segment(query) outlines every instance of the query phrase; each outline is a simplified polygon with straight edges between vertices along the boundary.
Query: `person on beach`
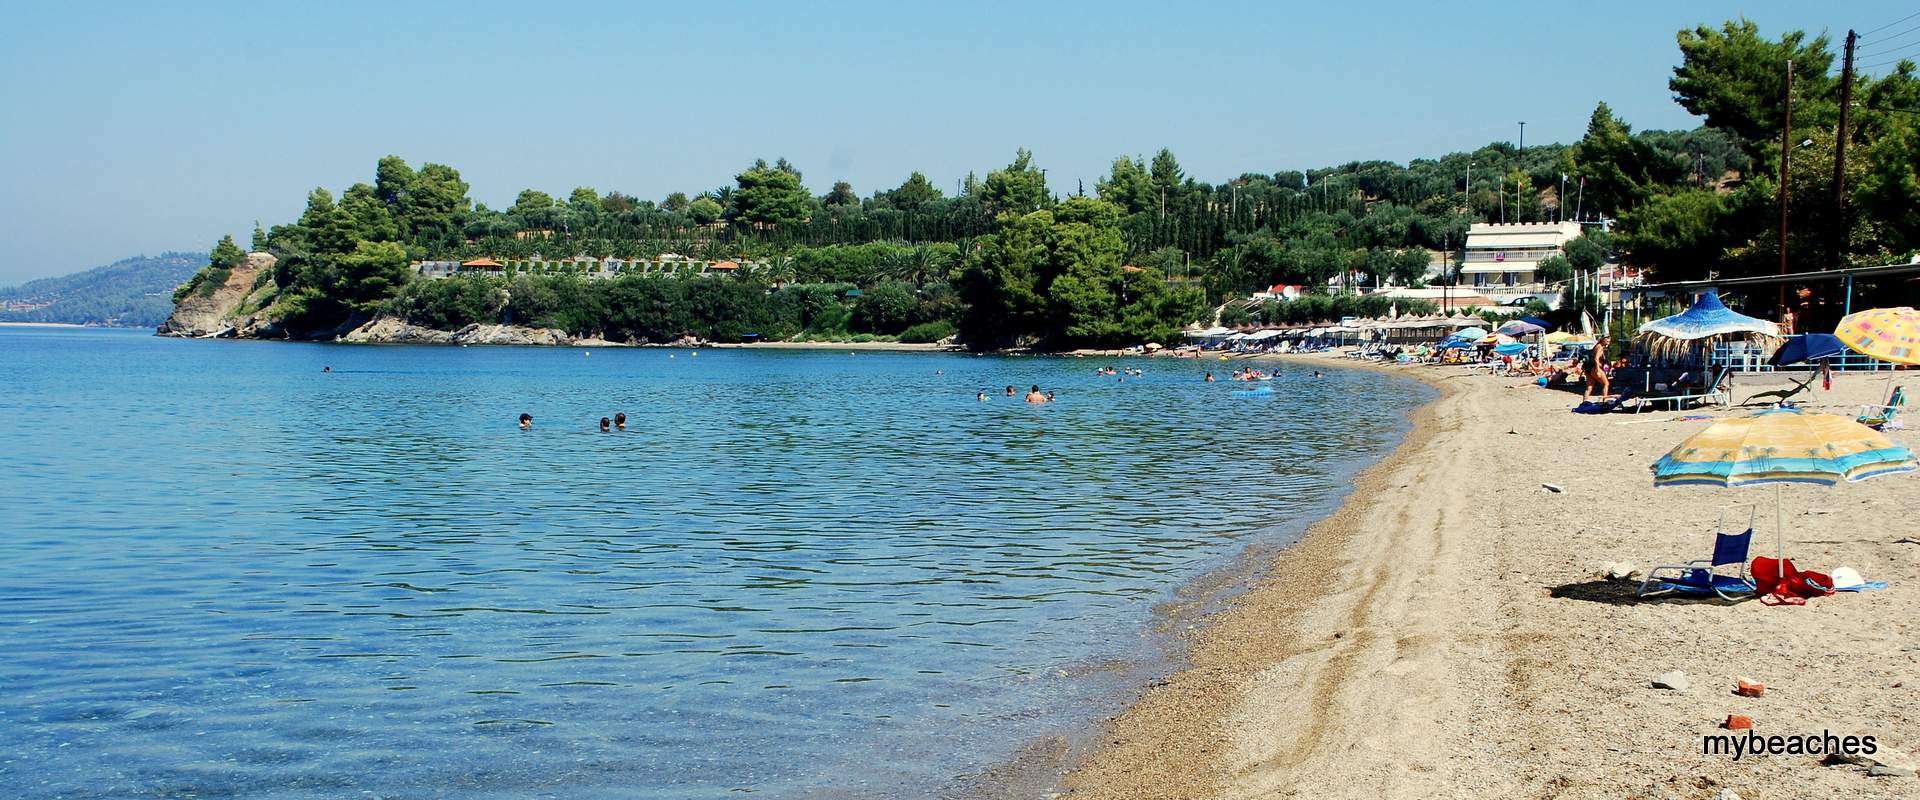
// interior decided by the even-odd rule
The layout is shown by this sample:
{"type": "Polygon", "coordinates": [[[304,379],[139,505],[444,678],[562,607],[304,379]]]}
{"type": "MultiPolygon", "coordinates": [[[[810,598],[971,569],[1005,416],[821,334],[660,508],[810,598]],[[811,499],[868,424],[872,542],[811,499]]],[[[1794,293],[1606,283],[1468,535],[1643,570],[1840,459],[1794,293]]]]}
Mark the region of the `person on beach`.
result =
{"type": "Polygon", "coordinates": [[[626,415],[622,412],[617,412],[613,419],[614,426],[616,430],[624,432],[626,428],[626,415]]]}
{"type": "Polygon", "coordinates": [[[1610,340],[1604,336],[1599,339],[1583,361],[1585,376],[1583,387],[1583,401],[1591,400],[1597,386],[1601,399],[1610,395],[1610,383],[1605,371],[1605,352],[1610,340]]]}
{"type": "Polygon", "coordinates": [[[599,428],[600,432],[611,432],[611,420],[606,417],[602,417],[599,423],[599,428]]]}
{"type": "Polygon", "coordinates": [[[1048,402],[1047,398],[1041,391],[1038,385],[1033,385],[1025,398],[1026,402],[1032,404],[1042,404],[1048,402]]]}
{"type": "Polygon", "coordinates": [[[533,417],[528,413],[524,413],[519,416],[518,422],[520,430],[530,430],[533,423],[533,417]]]}

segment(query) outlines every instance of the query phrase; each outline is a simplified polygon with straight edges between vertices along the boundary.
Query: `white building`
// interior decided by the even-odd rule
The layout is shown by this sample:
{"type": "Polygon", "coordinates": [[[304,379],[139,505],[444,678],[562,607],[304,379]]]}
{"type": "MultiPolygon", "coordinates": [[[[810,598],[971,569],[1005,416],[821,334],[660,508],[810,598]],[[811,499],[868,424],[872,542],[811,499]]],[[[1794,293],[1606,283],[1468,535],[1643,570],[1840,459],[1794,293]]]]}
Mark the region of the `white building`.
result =
{"type": "Polygon", "coordinates": [[[1566,243],[1582,234],[1581,224],[1575,222],[1553,223],[1476,223],[1470,226],[1464,252],[1464,262],[1460,269],[1461,285],[1474,287],[1483,291],[1524,293],[1542,288],[1537,272],[1539,263],[1548,257],[1561,254],[1566,243]]]}

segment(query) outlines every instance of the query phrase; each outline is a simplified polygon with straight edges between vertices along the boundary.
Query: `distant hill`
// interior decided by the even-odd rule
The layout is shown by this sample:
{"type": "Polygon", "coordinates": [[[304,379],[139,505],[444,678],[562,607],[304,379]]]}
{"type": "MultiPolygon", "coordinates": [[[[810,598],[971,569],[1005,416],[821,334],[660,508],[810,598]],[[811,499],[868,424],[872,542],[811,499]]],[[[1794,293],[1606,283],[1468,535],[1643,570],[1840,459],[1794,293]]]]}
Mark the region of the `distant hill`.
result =
{"type": "Polygon", "coordinates": [[[206,253],[165,252],[157,256],[137,256],[66,276],[35,280],[13,288],[0,288],[0,322],[32,322],[155,327],[173,311],[172,291],[209,262],[206,253]]]}

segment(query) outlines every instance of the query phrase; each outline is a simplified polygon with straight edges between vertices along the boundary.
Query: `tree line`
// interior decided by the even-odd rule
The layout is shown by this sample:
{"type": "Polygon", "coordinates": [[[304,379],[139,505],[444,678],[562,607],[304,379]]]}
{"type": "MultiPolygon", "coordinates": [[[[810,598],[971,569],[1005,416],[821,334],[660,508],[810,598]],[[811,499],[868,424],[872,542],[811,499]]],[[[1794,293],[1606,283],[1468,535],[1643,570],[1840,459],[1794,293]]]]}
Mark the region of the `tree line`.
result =
{"type": "MultiPolygon", "coordinates": [[[[1828,40],[1795,31],[1770,40],[1745,20],[1679,31],[1679,60],[1668,88],[1705,123],[1689,131],[1635,131],[1600,101],[1579,141],[1519,148],[1507,142],[1407,163],[1365,161],[1318,169],[1249,173],[1215,184],[1189,177],[1172,151],[1117,158],[1090,193],[1055,191],[1032,153],[1020,149],[1006,166],[960,180],[950,195],[920,172],[864,196],[843,180],[816,197],[790,161],[755,161],[722,187],[658,199],[579,186],[561,197],[529,188],[500,210],[472,201],[457,169],[381,158],[371,182],[312,192],[299,220],[254,232],[252,246],[278,255],[270,309],[303,329],[323,330],[381,311],[399,311],[434,325],[491,314],[560,321],[571,330],[655,336],[758,328],[771,335],[898,335],[911,326],[942,323],[977,347],[1113,345],[1168,338],[1224,301],[1276,284],[1299,284],[1313,292],[1428,281],[1437,251],[1451,253],[1437,279],[1446,282],[1473,221],[1609,220],[1615,235],[1587,237],[1541,267],[1550,282],[1589,272],[1614,257],[1658,280],[1755,273],[1777,262],[1778,168],[1786,63],[1795,65],[1794,114],[1807,140],[1793,155],[1790,257],[1810,268],[1836,249],[1842,264],[1886,263],[1920,248],[1920,84],[1909,61],[1856,85],[1843,214],[1830,203],[1838,100],[1828,40]],[[653,258],[668,252],[712,259],[755,259],[775,265],[766,275],[739,279],[753,307],[711,302],[713,288],[664,289],[651,280],[620,278],[601,288],[522,284],[523,291],[562,298],[551,309],[454,301],[484,287],[412,281],[408,261],[431,258],[574,256],[653,258]],[[685,309],[630,325],[610,292],[685,309]],[[876,296],[913,299],[904,314],[859,312],[876,296]],[[830,293],[839,312],[793,313],[814,306],[830,293]]],[[[211,256],[209,279],[235,258],[239,248],[226,241],[211,256]]],[[[490,288],[518,297],[503,278],[490,288]]]]}

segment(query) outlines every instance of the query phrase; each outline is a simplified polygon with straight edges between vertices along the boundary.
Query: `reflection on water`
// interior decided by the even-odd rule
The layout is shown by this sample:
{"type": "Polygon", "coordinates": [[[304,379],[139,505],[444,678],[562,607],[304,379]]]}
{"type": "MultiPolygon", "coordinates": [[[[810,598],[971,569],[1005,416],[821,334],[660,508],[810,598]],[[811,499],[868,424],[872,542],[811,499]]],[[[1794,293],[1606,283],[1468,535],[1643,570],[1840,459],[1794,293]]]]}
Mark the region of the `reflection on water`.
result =
{"type": "Polygon", "coordinates": [[[1026,740],[1079,718],[1123,678],[1096,665],[1140,654],[1149,610],[1176,586],[1233,554],[1245,535],[1284,535],[1324,509],[1357,461],[1382,451],[1424,391],[1368,373],[1285,374],[1271,398],[1197,380],[1208,364],[1148,361],[1144,378],[1095,378],[1092,360],[752,351],[575,350],[365,347],[157,340],[127,333],[0,331],[0,409],[12,429],[0,525],[0,780],[20,797],[675,797],[916,794],[1009,755],[1026,740]],[[1037,408],[1000,395],[1008,383],[1056,389],[1060,402],[1037,408]],[[596,421],[627,412],[629,433],[597,434],[596,421]],[[532,432],[514,428],[521,410],[537,417],[532,432]]]}

